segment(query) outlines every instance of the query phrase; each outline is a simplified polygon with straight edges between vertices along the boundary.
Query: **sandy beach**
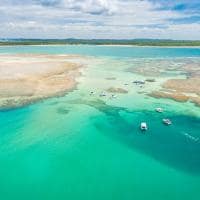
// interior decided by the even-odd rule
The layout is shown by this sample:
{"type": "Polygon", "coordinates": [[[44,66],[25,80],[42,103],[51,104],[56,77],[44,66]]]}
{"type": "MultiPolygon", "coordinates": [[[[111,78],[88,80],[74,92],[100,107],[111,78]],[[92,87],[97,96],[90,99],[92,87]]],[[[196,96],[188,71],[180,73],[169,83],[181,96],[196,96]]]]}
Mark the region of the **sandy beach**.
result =
{"type": "Polygon", "coordinates": [[[76,84],[76,77],[80,75],[80,69],[82,65],[80,57],[76,56],[60,55],[24,54],[14,55],[1,55],[0,58],[0,108],[10,108],[22,106],[36,101],[55,96],[63,95],[71,89],[75,88],[76,84]],[[76,59],[76,62],[72,61],[76,59]]]}

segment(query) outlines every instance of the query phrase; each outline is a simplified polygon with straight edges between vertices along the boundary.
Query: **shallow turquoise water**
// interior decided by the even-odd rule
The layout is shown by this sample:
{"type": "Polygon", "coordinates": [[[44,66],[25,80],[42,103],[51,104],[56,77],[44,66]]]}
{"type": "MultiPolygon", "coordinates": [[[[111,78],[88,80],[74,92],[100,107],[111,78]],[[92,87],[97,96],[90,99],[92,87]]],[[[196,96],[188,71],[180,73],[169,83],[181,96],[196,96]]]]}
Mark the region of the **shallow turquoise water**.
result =
{"type": "Polygon", "coordinates": [[[62,54],[67,53],[94,56],[96,60],[83,70],[83,76],[78,79],[79,83],[77,89],[60,98],[54,98],[15,110],[0,111],[0,198],[4,200],[19,199],[43,199],[47,200],[60,199],[100,199],[117,199],[134,200],[153,199],[176,200],[200,199],[200,141],[194,139],[200,138],[200,109],[189,103],[178,103],[173,101],[156,99],[148,97],[144,94],[138,93],[140,89],[133,85],[126,86],[128,94],[120,95],[115,99],[99,98],[98,93],[110,86],[121,86],[126,82],[130,83],[134,78],[139,76],[125,70],[133,64],[133,58],[138,62],[143,62],[142,58],[155,58],[200,57],[200,49],[174,48],[105,47],[91,46],[43,46],[22,47],[0,47],[0,53],[22,53],[26,52],[62,54]],[[141,121],[147,121],[149,129],[147,134],[142,134],[138,127],[141,121]],[[161,121],[163,117],[170,117],[174,124],[170,127],[164,126],[161,121]],[[163,114],[155,113],[154,108],[160,106],[166,110],[163,114]],[[89,96],[90,90],[95,90],[97,94],[89,96]],[[115,77],[117,80],[107,80],[108,77],[115,77]]]}
{"type": "Polygon", "coordinates": [[[174,48],[144,47],[140,47],[118,46],[102,46],[80,45],[65,45],[61,46],[57,45],[53,46],[48,45],[50,46],[18,46],[0,47],[0,53],[40,53],[61,54],[79,54],[83,55],[100,56],[122,57],[142,58],[151,57],[199,57],[200,55],[200,48],[174,48]]]}

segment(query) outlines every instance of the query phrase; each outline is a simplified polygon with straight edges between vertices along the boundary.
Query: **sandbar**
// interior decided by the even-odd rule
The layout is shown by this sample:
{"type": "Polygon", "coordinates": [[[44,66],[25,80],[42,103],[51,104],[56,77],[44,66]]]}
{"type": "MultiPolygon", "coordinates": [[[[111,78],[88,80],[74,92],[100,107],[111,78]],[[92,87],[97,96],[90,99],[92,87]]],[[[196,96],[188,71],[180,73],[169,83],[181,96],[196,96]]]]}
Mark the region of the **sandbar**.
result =
{"type": "Polygon", "coordinates": [[[71,55],[59,55],[37,54],[7,54],[9,55],[3,54],[5,55],[0,55],[0,109],[6,109],[18,107],[22,106],[44,99],[51,97],[63,95],[67,92],[75,88],[77,83],[76,79],[80,74],[80,69],[83,65],[79,56],[71,55]]]}
{"type": "Polygon", "coordinates": [[[124,94],[128,93],[128,91],[122,88],[111,87],[109,88],[105,91],[112,93],[117,93],[124,94]]]}
{"type": "Polygon", "coordinates": [[[175,101],[184,102],[190,101],[194,103],[198,106],[200,106],[200,78],[194,77],[196,78],[180,79],[170,79],[165,82],[162,86],[162,87],[167,90],[159,91],[153,91],[152,93],[148,94],[153,97],[160,98],[167,98],[175,100],[175,101]]]}

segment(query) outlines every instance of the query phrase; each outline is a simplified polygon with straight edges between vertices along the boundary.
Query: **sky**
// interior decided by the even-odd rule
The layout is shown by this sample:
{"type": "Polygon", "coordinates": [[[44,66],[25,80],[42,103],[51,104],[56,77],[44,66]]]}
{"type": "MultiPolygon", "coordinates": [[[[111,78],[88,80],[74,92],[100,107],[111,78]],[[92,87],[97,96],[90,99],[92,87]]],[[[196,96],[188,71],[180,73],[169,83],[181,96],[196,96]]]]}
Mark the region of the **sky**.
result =
{"type": "Polygon", "coordinates": [[[200,0],[0,0],[0,38],[72,38],[95,39],[127,39],[144,38],[161,39],[200,40],[200,0]]]}

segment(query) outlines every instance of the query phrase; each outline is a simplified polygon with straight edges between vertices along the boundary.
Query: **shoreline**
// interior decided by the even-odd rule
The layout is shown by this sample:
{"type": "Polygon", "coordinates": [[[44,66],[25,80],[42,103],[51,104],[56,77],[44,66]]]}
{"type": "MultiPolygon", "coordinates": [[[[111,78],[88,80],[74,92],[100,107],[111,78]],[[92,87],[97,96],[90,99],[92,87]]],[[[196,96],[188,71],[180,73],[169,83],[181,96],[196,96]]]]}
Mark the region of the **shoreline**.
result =
{"type": "Polygon", "coordinates": [[[102,46],[113,47],[111,46],[116,47],[136,47],[141,48],[139,47],[144,48],[142,47],[147,48],[195,48],[200,49],[200,46],[166,46],[168,45],[164,46],[160,45],[161,46],[157,45],[136,45],[126,44],[128,45],[124,44],[109,44],[111,45],[107,44],[10,44],[8,45],[0,45],[0,47],[11,47],[15,46],[13,47],[20,46],[18,47],[23,46],[102,46]]]}

